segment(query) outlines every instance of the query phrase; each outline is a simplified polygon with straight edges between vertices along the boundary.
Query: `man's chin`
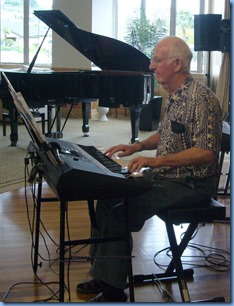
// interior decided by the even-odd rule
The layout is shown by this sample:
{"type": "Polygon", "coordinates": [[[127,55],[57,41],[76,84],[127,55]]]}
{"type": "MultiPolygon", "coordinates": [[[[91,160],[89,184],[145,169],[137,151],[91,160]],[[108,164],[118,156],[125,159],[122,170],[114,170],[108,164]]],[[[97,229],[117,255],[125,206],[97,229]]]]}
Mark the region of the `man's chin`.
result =
{"type": "Polygon", "coordinates": [[[161,86],[163,86],[163,82],[164,83],[161,79],[161,81],[157,79],[158,84],[161,86]]]}

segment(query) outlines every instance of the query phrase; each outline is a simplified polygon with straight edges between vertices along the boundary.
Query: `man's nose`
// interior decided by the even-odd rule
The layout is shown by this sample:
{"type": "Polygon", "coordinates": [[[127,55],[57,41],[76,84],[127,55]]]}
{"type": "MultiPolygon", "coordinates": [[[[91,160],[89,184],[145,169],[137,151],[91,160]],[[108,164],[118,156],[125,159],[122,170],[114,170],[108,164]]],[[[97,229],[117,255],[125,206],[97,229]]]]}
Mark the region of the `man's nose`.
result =
{"type": "Polygon", "coordinates": [[[155,65],[151,62],[150,61],[149,69],[151,70],[155,70],[156,69],[156,65],[155,65]]]}

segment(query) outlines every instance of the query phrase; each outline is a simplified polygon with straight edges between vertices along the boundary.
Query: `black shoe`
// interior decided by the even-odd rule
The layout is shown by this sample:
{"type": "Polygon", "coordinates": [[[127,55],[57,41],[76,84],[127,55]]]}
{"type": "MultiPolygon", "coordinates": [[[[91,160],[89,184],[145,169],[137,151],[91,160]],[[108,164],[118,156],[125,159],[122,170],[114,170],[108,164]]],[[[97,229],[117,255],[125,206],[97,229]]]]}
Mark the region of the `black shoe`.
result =
{"type": "Polygon", "coordinates": [[[89,294],[97,294],[103,292],[104,288],[105,290],[105,285],[104,283],[100,281],[95,279],[91,279],[91,280],[86,281],[78,284],[77,287],[77,291],[78,293],[89,294]]]}
{"type": "Polygon", "coordinates": [[[116,298],[107,298],[103,293],[99,293],[97,296],[89,300],[88,302],[94,302],[92,303],[102,302],[100,303],[104,302],[108,302],[110,303],[117,302],[126,302],[127,300],[127,295],[124,293],[123,293],[116,298]]]}

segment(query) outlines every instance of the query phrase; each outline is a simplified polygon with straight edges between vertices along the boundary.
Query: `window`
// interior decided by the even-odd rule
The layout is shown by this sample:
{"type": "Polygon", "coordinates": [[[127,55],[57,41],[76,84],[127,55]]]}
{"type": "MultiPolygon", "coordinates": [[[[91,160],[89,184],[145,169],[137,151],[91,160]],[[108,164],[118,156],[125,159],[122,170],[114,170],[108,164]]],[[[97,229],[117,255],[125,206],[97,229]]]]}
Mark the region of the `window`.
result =
{"type": "MultiPolygon", "coordinates": [[[[194,14],[204,14],[207,9],[205,6],[209,2],[204,0],[195,0],[191,1],[181,0],[165,0],[161,1],[149,0],[117,0],[117,16],[118,32],[117,39],[130,43],[129,36],[131,36],[136,27],[136,20],[141,17],[144,11],[146,20],[157,25],[158,27],[157,32],[161,32],[165,35],[175,35],[184,39],[189,45],[193,53],[193,59],[191,65],[191,71],[196,72],[204,72],[203,52],[194,52],[194,14]]],[[[151,44],[151,53],[157,40],[151,44]]],[[[142,51],[149,56],[147,49],[142,51]]],[[[138,26],[138,31],[141,31],[138,26]]]]}
{"type": "MultiPolygon", "coordinates": [[[[1,17],[0,26],[0,35],[1,39],[0,52],[0,62],[7,63],[28,64],[31,62],[45,35],[48,27],[36,17],[33,14],[34,10],[39,10],[41,9],[46,10],[52,8],[52,0],[2,0],[0,3],[0,13],[1,17]]],[[[46,38],[38,55],[36,62],[37,65],[51,65],[52,59],[51,48],[52,50],[51,35],[51,29],[46,38]]]]}

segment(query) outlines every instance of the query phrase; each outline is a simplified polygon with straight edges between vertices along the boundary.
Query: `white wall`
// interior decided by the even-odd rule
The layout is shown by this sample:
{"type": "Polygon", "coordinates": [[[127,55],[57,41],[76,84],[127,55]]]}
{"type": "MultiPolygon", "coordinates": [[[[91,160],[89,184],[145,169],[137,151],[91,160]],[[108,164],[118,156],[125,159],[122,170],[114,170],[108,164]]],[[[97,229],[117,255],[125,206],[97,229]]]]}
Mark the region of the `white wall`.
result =
{"type": "Polygon", "coordinates": [[[111,37],[115,37],[115,29],[114,10],[114,6],[115,0],[92,0],[92,18],[93,22],[92,27],[92,32],[98,34],[111,37]]]}
{"type": "MultiPolygon", "coordinates": [[[[53,35],[52,62],[52,67],[55,68],[85,69],[91,69],[91,62],[72,46],[69,44],[62,38],[53,31],[53,35]]],[[[53,9],[59,9],[80,28],[87,31],[92,32],[92,0],[53,0],[53,9]]]]}

